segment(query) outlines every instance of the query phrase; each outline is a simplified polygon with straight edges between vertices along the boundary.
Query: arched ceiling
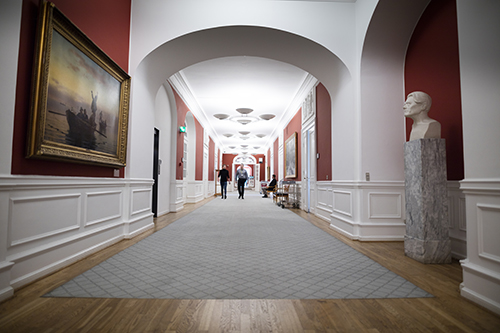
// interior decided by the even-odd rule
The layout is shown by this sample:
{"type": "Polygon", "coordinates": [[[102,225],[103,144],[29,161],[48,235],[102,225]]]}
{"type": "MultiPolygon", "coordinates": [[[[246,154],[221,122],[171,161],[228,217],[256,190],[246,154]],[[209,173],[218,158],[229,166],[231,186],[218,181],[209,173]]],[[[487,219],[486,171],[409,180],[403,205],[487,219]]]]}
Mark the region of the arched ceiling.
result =
{"type": "Polygon", "coordinates": [[[190,108],[199,108],[198,112],[202,112],[222,144],[224,152],[233,153],[245,152],[250,153],[265,153],[265,147],[279,125],[284,122],[297,111],[294,100],[301,92],[301,88],[306,80],[310,77],[306,72],[296,67],[283,62],[260,57],[240,56],[218,58],[201,62],[181,70],[171,81],[177,90],[189,89],[181,92],[186,98],[190,108]],[[237,112],[237,108],[249,108],[254,111],[247,115],[243,115],[237,112]],[[259,116],[274,115],[273,119],[265,120],[259,116]],[[223,120],[214,117],[222,114],[229,117],[223,120]],[[242,122],[238,122],[238,117],[244,118],[242,122]],[[245,124],[248,119],[253,121],[245,124]]]}

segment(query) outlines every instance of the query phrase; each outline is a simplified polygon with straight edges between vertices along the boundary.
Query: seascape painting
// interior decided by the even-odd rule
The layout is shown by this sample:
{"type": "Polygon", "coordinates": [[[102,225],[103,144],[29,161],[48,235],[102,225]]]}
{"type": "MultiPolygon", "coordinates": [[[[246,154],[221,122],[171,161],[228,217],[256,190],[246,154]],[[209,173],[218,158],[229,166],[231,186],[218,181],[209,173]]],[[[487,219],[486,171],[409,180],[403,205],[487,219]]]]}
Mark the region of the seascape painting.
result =
{"type": "Polygon", "coordinates": [[[64,144],[116,155],[118,130],[120,91],[120,83],[56,31],[53,31],[50,67],[48,78],[48,88],[45,131],[44,139],[55,143],[64,144]]]}
{"type": "Polygon", "coordinates": [[[30,121],[27,144],[27,158],[51,159],[77,163],[94,164],[112,167],[122,167],[126,165],[129,100],[130,92],[130,76],[95,44],[50,2],[43,1],[39,18],[33,70],[30,121]]]}

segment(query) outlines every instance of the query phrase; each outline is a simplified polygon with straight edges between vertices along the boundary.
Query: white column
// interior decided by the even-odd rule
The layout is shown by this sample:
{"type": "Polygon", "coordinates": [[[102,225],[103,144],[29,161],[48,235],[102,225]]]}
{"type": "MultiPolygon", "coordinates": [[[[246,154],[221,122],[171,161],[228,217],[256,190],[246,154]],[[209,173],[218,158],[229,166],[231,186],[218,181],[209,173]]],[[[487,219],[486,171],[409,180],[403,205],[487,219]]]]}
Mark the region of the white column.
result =
{"type": "Polygon", "coordinates": [[[466,204],[467,244],[467,259],[462,261],[463,273],[463,282],[461,286],[461,295],[495,312],[500,315],[500,151],[499,147],[500,139],[500,114],[499,110],[500,100],[499,88],[500,84],[500,38],[500,2],[495,0],[458,0],[457,5],[462,101],[465,172],[465,178],[461,183],[461,188],[464,192],[466,204]]]}

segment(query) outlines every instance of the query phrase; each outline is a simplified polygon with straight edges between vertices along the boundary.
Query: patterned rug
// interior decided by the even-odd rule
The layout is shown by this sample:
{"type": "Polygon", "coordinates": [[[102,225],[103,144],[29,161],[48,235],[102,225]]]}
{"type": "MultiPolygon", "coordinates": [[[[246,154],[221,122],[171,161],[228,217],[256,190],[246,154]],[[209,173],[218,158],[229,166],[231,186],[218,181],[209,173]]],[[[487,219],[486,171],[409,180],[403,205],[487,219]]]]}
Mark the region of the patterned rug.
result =
{"type": "Polygon", "coordinates": [[[178,299],[341,299],[434,297],[431,295],[288,210],[276,206],[271,199],[265,199],[256,194],[248,193],[242,201],[231,193],[226,200],[215,199],[198,209],[98,265],[45,295],[45,297],[139,298],[178,299]]]}

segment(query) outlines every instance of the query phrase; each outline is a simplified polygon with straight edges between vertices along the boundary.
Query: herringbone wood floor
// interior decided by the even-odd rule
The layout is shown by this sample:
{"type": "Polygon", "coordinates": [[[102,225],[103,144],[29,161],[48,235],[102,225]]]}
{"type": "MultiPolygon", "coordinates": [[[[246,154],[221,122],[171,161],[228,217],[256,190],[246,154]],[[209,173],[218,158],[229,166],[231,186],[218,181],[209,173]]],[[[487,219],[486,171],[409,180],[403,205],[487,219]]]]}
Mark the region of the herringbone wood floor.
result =
{"type": "Polygon", "coordinates": [[[462,278],[459,262],[448,265],[424,265],[404,256],[402,242],[378,242],[366,243],[351,241],[331,230],[326,222],[298,210],[297,214],[425,290],[433,294],[436,298],[406,299],[335,300],[161,300],[115,299],[53,298],[41,298],[45,293],[66,282],[90,268],[199,207],[207,201],[187,206],[183,211],[162,216],[156,220],[156,228],[133,239],[122,241],[15,292],[14,297],[0,304],[0,332],[286,332],[500,332],[500,317],[466,300],[459,295],[459,285],[462,278]]]}

